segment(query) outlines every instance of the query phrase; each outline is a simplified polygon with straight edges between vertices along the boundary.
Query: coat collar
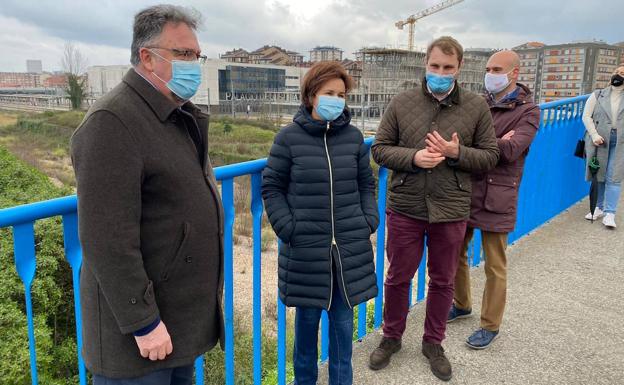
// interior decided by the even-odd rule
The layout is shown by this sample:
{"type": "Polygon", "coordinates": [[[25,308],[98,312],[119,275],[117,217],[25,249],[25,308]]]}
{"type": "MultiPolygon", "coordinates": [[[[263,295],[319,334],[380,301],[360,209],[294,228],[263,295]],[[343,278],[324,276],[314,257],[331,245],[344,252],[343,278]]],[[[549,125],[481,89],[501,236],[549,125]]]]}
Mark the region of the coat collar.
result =
{"type": "Polygon", "coordinates": [[[127,72],[122,81],[134,90],[149,106],[161,122],[164,122],[177,112],[183,111],[190,114],[194,117],[199,128],[202,134],[204,145],[204,154],[202,154],[204,161],[204,170],[208,165],[208,141],[207,135],[209,120],[209,115],[202,113],[199,108],[189,101],[180,106],[174,103],[157,90],[151,83],[132,68],[127,72]]]}
{"type": "Polygon", "coordinates": [[[125,83],[139,94],[151,108],[161,122],[166,121],[174,111],[180,108],[192,114],[197,118],[200,118],[201,113],[198,107],[189,101],[180,107],[165,96],[159,91],[146,79],[142,76],[132,67],[124,76],[122,81],[125,83]]]}
{"type": "Polygon", "coordinates": [[[599,90],[596,96],[596,101],[606,113],[613,123],[615,120],[614,111],[612,111],[611,103],[611,99],[612,87],[608,85],[606,88],[599,90]]]}
{"type": "MultiPolygon", "coordinates": [[[[293,121],[303,128],[307,132],[311,135],[318,136],[322,135],[328,130],[328,122],[315,120],[311,115],[307,108],[302,104],[293,119],[293,121]]],[[[333,130],[339,130],[349,126],[351,119],[351,115],[347,106],[341,115],[335,120],[329,123],[329,128],[333,130]]]]}
{"type": "Polygon", "coordinates": [[[421,84],[423,93],[431,98],[435,102],[445,106],[456,105],[461,104],[461,89],[456,79],[454,84],[453,89],[449,95],[444,99],[440,101],[431,93],[427,85],[426,77],[423,77],[421,84]]]}
{"type": "Polygon", "coordinates": [[[521,105],[532,102],[532,92],[528,87],[521,83],[517,83],[516,89],[507,95],[501,100],[497,102],[494,98],[492,94],[488,93],[486,95],[486,99],[490,108],[513,109],[519,105],[521,105]]]}

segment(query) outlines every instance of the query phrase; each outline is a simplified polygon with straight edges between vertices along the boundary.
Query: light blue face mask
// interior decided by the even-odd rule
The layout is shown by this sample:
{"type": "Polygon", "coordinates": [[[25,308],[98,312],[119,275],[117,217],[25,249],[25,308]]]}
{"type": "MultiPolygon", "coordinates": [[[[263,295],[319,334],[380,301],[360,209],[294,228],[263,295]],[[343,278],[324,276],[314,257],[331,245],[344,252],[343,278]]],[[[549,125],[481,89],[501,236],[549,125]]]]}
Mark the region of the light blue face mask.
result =
{"type": "Polygon", "coordinates": [[[172,77],[167,83],[154,73],[155,76],[166,84],[167,88],[183,100],[188,100],[195,95],[201,83],[201,66],[199,61],[191,61],[175,60],[171,61],[166,59],[152,51],[155,54],[172,65],[172,77]]]}
{"type": "Polygon", "coordinates": [[[328,121],[333,121],[341,115],[344,110],[345,106],[345,100],[344,98],[328,96],[323,95],[319,97],[318,105],[316,107],[316,112],[323,120],[328,121]]]}
{"type": "Polygon", "coordinates": [[[442,94],[448,92],[451,88],[455,80],[455,74],[441,75],[427,71],[426,75],[427,85],[433,93],[442,94]]]}

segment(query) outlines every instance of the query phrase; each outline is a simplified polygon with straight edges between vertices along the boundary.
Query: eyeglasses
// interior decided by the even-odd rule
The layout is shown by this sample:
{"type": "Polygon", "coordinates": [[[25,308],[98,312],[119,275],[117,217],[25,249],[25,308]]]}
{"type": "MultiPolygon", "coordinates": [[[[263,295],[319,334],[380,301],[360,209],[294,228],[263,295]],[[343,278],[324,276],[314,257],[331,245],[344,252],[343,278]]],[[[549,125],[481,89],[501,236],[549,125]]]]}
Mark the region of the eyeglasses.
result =
{"type": "Polygon", "coordinates": [[[179,49],[162,47],[155,46],[145,47],[145,48],[154,49],[161,49],[166,50],[172,52],[173,56],[181,60],[188,61],[194,61],[196,60],[200,62],[200,64],[204,64],[208,57],[200,54],[193,50],[183,50],[179,49]]]}

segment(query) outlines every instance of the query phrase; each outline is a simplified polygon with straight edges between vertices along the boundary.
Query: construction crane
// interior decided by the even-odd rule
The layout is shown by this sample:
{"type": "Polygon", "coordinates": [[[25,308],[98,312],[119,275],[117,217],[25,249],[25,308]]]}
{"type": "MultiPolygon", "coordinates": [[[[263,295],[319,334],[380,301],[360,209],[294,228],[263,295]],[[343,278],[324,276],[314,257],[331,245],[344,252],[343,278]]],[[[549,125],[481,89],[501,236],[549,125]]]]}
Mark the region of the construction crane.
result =
{"type": "Polygon", "coordinates": [[[411,52],[414,48],[414,26],[417,20],[438,12],[445,9],[453,6],[464,1],[465,0],[445,0],[433,6],[410,16],[405,20],[401,20],[395,23],[395,25],[399,30],[403,30],[405,25],[409,24],[409,33],[408,48],[411,52]]]}

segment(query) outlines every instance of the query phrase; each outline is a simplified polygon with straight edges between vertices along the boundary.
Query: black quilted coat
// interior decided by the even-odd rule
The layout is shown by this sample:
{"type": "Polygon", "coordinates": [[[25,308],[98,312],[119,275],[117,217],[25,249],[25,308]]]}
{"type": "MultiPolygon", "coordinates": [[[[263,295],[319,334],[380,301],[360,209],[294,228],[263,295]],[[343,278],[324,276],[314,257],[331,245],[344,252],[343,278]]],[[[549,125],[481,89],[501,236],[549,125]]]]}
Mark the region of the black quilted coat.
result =
{"type": "Polygon", "coordinates": [[[278,273],[280,297],[287,306],[310,307],[329,309],[332,301],[332,286],[337,283],[348,305],[352,307],[377,295],[377,289],[373,253],[369,235],[377,229],[379,220],[375,195],[375,182],[370,165],[368,149],[359,130],[350,124],[351,117],[347,108],[337,120],[328,123],[314,120],[303,105],[290,124],[285,127],[276,135],[263,176],[262,193],[271,225],[282,242],[279,257],[278,273]],[[335,279],[332,279],[332,263],[335,268],[335,279]],[[330,252],[335,244],[338,252],[330,252]]]}

